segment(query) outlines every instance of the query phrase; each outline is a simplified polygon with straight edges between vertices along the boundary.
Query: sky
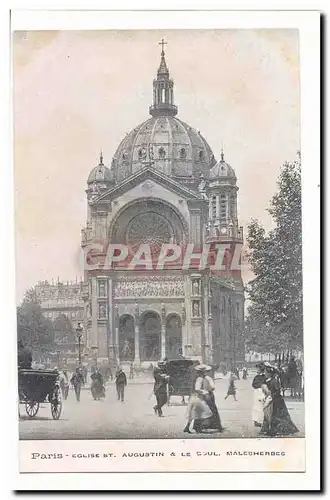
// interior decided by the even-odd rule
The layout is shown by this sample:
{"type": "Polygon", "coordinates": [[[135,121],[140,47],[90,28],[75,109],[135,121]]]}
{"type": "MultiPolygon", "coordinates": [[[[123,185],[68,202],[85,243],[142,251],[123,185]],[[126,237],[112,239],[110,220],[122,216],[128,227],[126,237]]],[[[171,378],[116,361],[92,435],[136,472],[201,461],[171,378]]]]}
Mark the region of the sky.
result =
{"type": "Polygon", "coordinates": [[[299,35],[297,30],[270,29],[266,30],[237,30],[76,31],[42,31],[14,32],[13,39],[14,181],[15,185],[16,293],[18,303],[27,289],[40,280],[74,280],[84,274],[80,266],[80,232],[86,221],[87,207],[85,190],[88,174],[97,163],[102,148],[105,164],[109,166],[118,145],[126,133],[148,118],[148,109],[152,101],[152,82],[159,64],[161,47],[157,44],[164,37],[167,64],[174,82],[174,98],[179,110],[178,117],[201,132],[210,145],[216,158],[220,158],[222,143],[226,160],[236,171],[239,189],[239,222],[245,229],[252,218],[258,218],[268,230],[272,225],[267,211],[270,200],[276,190],[276,182],[282,163],[295,159],[300,146],[299,65],[299,35]]]}

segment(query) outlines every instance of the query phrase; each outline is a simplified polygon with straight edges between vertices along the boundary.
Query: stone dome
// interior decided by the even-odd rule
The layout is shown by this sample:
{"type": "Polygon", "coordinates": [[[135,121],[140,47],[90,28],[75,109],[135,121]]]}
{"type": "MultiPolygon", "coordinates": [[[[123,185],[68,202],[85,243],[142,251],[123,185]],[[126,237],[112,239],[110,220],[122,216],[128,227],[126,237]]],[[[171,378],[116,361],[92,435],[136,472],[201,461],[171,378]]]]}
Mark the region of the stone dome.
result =
{"type": "Polygon", "coordinates": [[[210,146],[199,132],[176,117],[178,109],[174,102],[174,83],[170,76],[165,57],[164,47],[166,43],[162,40],[161,60],[156,77],[153,81],[153,102],[149,109],[151,118],[134,128],[121,142],[114,155],[111,168],[116,182],[120,182],[136,172],[148,166],[157,170],[179,181],[196,188],[201,176],[208,178],[210,169],[216,162],[210,146]]]}
{"type": "Polygon", "coordinates": [[[192,180],[199,180],[202,173],[208,179],[210,168],[216,163],[211,148],[200,133],[174,116],[155,116],[142,123],[129,133],[121,142],[113,158],[112,169],[117,182],[142,169],[148,165],[174,178],[192,180]]]}
{"type": "Polygon", "coordinates": [[[221,160],[212,167],[209,173],[209,179],[212,180],[222,178],[229,178],[236,179],[236,175],[234,170],[224,159],[224,155],[222,151],[221,156],[221,160]]]}
{"type": "Polygon", "coordinates": [[[87,182],[89,184],[96,182],[112,182],[113,178],[113,174],[103,163],[103,157],[101,153],[100,157],[100,161],[98,165],[92,169],[89,175],[87,182]]]}

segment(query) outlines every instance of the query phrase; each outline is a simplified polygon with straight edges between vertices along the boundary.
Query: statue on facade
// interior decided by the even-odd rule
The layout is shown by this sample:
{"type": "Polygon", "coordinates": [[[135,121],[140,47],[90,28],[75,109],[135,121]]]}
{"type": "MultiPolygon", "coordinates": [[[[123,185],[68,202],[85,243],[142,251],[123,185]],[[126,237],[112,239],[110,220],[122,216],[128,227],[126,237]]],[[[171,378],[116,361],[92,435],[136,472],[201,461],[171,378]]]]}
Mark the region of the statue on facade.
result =
{"type": "Polygon", "coordinates": [[[99,317],[103,319],[104,318],[106,318],[106,306],[103,304],[101,304],[99,310],[99,317]]]}
{"type": "Polygon", "coordinates": [[[198,301],[194,301],[193,304],[193,316],[195,317],[199,317],[200,315],[200,306],[198,301]]]}
{"type": "Polygon", "coordinates": [[[130,358],[131,354],[131,345],[129,340],[127,339],[124,341],[124,345],[122,350],[123,358],[126,360],[130,358]]]}
{"type": "Polygon", "coordinates": [[[199,295],[199,282],[196,280],[194,280],[193,283],[193,294],[195,295],[199,295]]]}
{"type": "Polygon", "coordinates": [[[119,309],[118,305],[115,305],[115,307],[114,312],[115,310],[114,319],[116,327],[120,326],[119,325],[119,309]]]}

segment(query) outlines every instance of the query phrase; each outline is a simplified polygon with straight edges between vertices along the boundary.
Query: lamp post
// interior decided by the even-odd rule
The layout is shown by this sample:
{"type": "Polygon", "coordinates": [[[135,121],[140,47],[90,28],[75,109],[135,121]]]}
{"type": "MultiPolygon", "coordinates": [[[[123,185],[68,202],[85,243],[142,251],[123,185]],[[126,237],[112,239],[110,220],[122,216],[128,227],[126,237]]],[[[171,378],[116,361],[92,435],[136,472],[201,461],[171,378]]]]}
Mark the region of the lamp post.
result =
{"type": "Polygon", "coordinates": [[[57,365],[59,369],[60,367],[60,350],[57,350],[57,365]]]}
{"type": "Polygon", "coordinates": [[[83,329],[80,322],[79,321],[76,330],[77,337],[78,341],[78,355],[79,367],[81,364],[81,341],[83,329]]]}

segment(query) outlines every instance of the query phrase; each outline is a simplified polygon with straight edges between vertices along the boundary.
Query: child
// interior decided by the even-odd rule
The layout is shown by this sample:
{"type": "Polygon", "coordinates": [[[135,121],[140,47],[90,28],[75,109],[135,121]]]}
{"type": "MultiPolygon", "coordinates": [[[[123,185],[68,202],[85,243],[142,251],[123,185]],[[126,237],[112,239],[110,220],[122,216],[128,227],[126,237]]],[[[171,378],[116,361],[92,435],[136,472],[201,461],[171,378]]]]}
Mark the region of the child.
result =
{"type": "Polygon", "coordinates": [[[223,399],[227,399],[231,394],[233,396],[235,401],[237,401],[236,396],[235,378],[236,378],[234,374],[232,372],[230,375],[229,381],[229,385],[226,397],[223,399]]]}

